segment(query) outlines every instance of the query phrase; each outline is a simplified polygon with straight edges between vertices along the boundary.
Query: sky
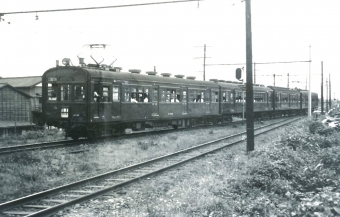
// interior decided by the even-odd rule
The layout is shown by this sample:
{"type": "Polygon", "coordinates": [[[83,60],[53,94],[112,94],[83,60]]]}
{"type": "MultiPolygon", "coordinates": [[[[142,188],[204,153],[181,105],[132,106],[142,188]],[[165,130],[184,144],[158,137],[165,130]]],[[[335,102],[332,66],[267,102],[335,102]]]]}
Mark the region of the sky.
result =
{"type": "MultiPolygon", "coordinates": [[[[117,58],[114,67],[122,67],[126,73],[130,69],[139,69],[143,72],[155,70],[160,73],[182,74],[188,76],[196,76],[196,80],[203,80],[203,67],[204,45],[206,45],[206,80],[213,79],[236,81],[235,69],[245,67],[246,55],[245,3],[240,0],[201,0],[192,2],[92,10],[56,12],[44,12],[4,15],[0,25],[0,58],[1,64],[0,77],[9,77],[40,76],[50,68],[55,67],[57,59],[61,65],[62,58],[71,58],[73,65],[78,65],[77,55],[82,54],[85,44],[108,44],[106,62],[110,63],[117,58]],[[245,65],[221,65],[221,64],[240,64],[245,65]]],[[[287,87],[289,74],[289,87],[305,88],[309,70],[312,74],[311,90],[320,94],[321,88],[321,61],[323,61],[324,83],[331,75],[332,97],[340,98],[340,86],[335,84],[339,79],[337,63],[340,56],[340,25],[339,0],[251,0],[253,60],[255,67],[256,83],[270,86],[274,85],[274,73],[276,86],[287,87]],[[312,62],[269,64],[257,64],[255,63],[307,61],[311,58],[312,62]]],[[[0,13],[108,6],[160,2],[168,0],[84,0],[80,1],[52,0],[2,0],[0,13]]],[[[88,57],[85,63],[93,63],[88,57]]]]}

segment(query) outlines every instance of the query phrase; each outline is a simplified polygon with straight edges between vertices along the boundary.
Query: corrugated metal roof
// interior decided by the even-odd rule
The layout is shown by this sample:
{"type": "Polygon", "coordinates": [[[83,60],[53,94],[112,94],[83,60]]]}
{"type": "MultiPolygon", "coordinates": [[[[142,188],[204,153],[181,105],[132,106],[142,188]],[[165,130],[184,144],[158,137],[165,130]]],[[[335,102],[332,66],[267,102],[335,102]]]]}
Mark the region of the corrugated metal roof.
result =
{"type": "Polygon", "coordinates": [[[14,87],[29,87],[34,86],[42,82],[42,77],[40,76],[32,76],[28,77],[14,77],[4,78],[0,78],[0,83],[7,83],[14,87]]]}
{"type": "Polygon", "coordinates": [[[15,91],[20,93],[21,94],[26,96],[30,98],[32,98],[32,96],[31,96],[28,94],[27,94],[24,92],[18,89],[7,83],[0,83],[0,89],[1,89],[6,86],[7,86],[15,91]]]}

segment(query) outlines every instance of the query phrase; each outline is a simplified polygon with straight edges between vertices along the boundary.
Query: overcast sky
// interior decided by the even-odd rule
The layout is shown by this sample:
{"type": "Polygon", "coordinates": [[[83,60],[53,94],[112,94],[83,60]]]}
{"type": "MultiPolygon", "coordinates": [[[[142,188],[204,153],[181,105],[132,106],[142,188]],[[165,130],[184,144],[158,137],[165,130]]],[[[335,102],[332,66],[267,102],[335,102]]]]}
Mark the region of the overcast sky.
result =
{"type": "MultiPolygon", "coordinates": [[[[155,69],[160,73],[183,74],[187,76],[196,76],[198,80],[203,80],[203,57],[203,47],[206,43],[206,64],[229,64],[246,62],[245,17],[245,3],[240,0],[206,0],[193,2],[107,9],[61,12],[16,14],[3,16],[4,21],[0,22],[0,54],[1,66],[0,77],[40,76],[48,69],[55,66],[55,62],[66,57],[71,58],[74,65],[78,65],[77,55],[81,53],[84,44],[103,43],[111,45],[109,51],[117,60],[113,65],[122,67],[124,72],[130,69],[141,69],[143,73],[155,69]]],[[[327,74],[331,74],[332,84],[332,93],[337,98],[340,94],[340,86],[335,84],[339,77],[337,72],[340,47],[339,0],[252,0],[252,14],[253,58],[254,63],[296,61],[308,61],[311,53],[312,91],[320,93],[321,85],[321,61],[324,61],[324,82],[327,74]]],[[[154,2],[163,2],[168,0],[98,0],[94,1],[84,0],[80,1],[52,0],[2,0],[0,13],[23,11],[31,11],[136,4],[154,2]]],[[[293,64],[256,64],[256,83],[270,85],[274,83],[273,74],[277,75],[275,80],[276,86],[287,87],[287,73],[291,74],[289,87],[305,88],[310,63],[295,63],[293,64]]],[[[235,69],[243,66],[216,66],[206,65],[206,80],[214,78],[235,81],[235,69]]],[[[86,58],[85,63],[92,62],[86,58]]]]}

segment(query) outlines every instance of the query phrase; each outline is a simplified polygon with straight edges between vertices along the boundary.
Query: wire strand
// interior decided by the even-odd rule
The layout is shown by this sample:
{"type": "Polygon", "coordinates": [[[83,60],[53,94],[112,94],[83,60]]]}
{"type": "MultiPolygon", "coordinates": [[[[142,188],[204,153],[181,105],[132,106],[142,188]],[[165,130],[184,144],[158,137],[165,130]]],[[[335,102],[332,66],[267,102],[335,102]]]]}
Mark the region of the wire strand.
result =
{"type": "MultiPolygon", "coordinates": [[[[136,4],[120,5],[110,6],[94,7],[80,8],[62,9],[44,10],[30,11],[26,11],[12,12],[0,13],[0,16],[11,14],[33,13],[52,12],[70,11],[83,10],[104,9],[113,8],[128,7],[139,6],[156,5],[163,4],[178,3],[189,2],[198,1],[196,0],[178,0],[180,1],[175,1],[157,2],[146,3],[136,4]]],[[[204,0],[199,0],[202,1],[204,0]]]]}

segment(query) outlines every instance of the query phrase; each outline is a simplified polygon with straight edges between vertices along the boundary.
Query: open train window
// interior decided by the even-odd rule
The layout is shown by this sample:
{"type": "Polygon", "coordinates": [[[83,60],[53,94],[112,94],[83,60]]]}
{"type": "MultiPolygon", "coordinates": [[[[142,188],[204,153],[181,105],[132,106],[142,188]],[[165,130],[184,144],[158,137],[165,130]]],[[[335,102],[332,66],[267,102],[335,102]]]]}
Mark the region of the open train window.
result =
{"type": "Polygon", "coordinates": [[[84,101],[85,99],[85,95],[84,86],[80,85],[74,85],[74,100],[77,101],[84,101]]]}
{"type": "Polygon", "coordinates": [[[69,101],[70,99],[70,85],[66,85],[62,84],[60,87],[61,101],[69,101]]]}
{"type": "Polygon", "coordinates": [[[53,83],[51,84],[52,83],[48,83],[48,100],[52,101],[56,101],[57,99],[57,91],[58,85],[53,83]]]}
{"type": "Polygon", "coordinates": [[[219,102],[219,92],[218,91],[214,91],[212,95],[212,102],[219,102]]]}

